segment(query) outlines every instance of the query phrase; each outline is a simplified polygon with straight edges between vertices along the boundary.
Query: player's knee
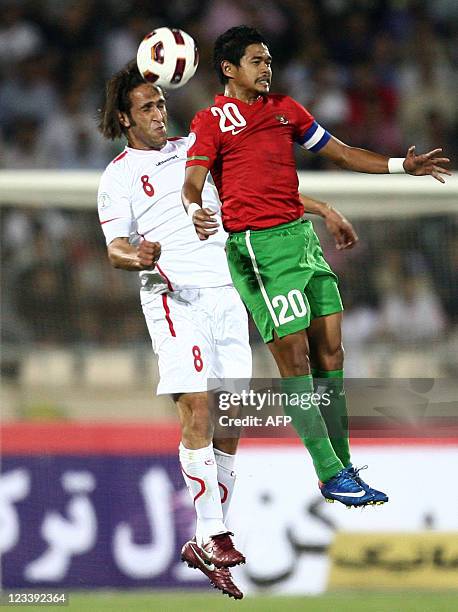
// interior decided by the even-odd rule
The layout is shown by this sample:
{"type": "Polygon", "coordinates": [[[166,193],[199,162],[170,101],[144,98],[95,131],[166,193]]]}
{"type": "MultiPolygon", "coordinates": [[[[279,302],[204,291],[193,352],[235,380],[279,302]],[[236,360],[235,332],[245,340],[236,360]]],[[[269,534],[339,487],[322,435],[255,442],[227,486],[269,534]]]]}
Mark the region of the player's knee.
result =
{"type": "Polygon", "coordinates": [[[282,356],[283,358],[279,364],[278,364],[283,376],[298,376],[306,374],[310,372],[310,362],[309,355],[298,347],[292,349],[286,354],[282,356]]]}
{"type": "Polygon", "coordinates": [[[279,338],[275,338],[272,346],[269,347],[276,361],[282,376],[298,376],[310,373],[310,367],[309,348],[306,336],[298,333],[279,338]]]}
{"type": "Polygon", "coordinates": [[[331,345],[327,347],[323,350],[319,351],[319,356],[318,360],[321,368],[325,370],[336,370],[343,369],[344,359],[344,349],[341,343],[335,345],[331,345]]]}

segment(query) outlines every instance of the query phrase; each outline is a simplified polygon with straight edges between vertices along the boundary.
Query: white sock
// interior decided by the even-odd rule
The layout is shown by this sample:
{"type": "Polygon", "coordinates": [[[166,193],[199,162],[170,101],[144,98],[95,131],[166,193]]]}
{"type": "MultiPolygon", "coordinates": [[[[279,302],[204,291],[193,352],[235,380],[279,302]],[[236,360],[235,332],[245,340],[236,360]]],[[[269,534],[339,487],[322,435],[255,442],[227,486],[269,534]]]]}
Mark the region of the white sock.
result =
{"type": "Polygon", "coordinates": [[[234,470],[235,456],[224,452],[218,449],[214,448],[214,454],[217,466],[217,472],[218,484],[220,489],[221,499],[221,503],[223,514],[223,520],[226,522],[227,517],[236,479],[236,473],[234,470]]]}
{"type": "Polygon", "coordinates": [[[185,448],[180,442],[179,455],[183,476],[194,504],[197,516],[196,533],[196,539],[199,546],[206,542],[211,536],[228,531],[224,524],[217,474],[217,467],[212,443],[207,447],[194,450],[185,448]]]}

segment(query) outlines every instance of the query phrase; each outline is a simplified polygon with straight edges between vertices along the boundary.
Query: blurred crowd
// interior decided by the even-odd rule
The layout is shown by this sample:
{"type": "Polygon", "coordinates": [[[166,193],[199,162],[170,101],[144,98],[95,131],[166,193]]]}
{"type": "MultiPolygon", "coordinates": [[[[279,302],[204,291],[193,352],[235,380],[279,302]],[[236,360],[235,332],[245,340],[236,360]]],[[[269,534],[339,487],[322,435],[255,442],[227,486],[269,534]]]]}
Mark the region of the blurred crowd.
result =
{"type": "MultiPolygon", "coordinates": [[[[210,103],[215,93],[221,90],[211,65],[212,46],[216,36],[231,26],[244,23],[258,27],[268,39],[274,60],[274,91],[289,93],[313,112],[319,121],[338,137],[355,145],[376,149],[394,156],[403,154],[409,144],[415,143],[419,151],[442,145],[449,156],[456,160],[458,136],[457,72],[458,60],[458,3],[454,0],[261,0],[157,0],[147,3],[142,0],[1,0],[0,20],[0,168],[103,168],[122,145],[104,142],[95,129],[97,110],[101,105],[105,80],[135,56],[139,42],[148,31],[161,26],[179,27],[190,33],[198,43],[201,60],[197,74],[185,88],[170,93],[171,132],[186,133],[193,114],[210,103]]],[[[320,168],[323,163],[318,157],[301,155],[298,159],[301,168],[320,168]]]]}
{"type": "MultiPolygon", "coordinates": [[[[1,246],[3,263],[2,328],[6,344],[53,346],[90,346],[132,347],[149,342],[139,303],[139,282],[137,274],[113,269],[108,263],[105,246],[95,211],[2,207],[0,217],[2,227],[1,246]]],[[[336,250],[333,240],[320,219],[312,218],[329,263],[338,275],[345,306],[344,333],[346,345],[368,346],[375,342],[420,349],[449,340],[458,332],[458,216],[437,215],[428,217],[382,219],[364,218],[352,220],[361,239],[356,249],[342,253],[336,250]]],[[[251,322],[251,339],[261,341],[255,328],[251,322]]]]}

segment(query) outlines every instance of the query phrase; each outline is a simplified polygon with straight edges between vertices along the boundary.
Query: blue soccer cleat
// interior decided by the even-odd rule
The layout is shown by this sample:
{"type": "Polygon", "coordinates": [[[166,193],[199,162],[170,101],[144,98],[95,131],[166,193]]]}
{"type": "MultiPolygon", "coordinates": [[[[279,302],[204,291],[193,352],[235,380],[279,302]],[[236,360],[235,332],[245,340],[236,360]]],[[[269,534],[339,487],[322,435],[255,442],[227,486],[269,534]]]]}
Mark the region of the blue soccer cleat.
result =
{"type": "Polygon", "coordinates": [[[389,501],[388,497],[385,493],[372,488],[358,475],[361,470],[367,469],[368,466],[366,465],[360,468],[355,468],[351,463],[347,467],[349,473],[358,485],[360,485],[366,492],[371,493],[374,497],[373,505],[380,505],[389,501]]]}
{"type": "Polygon", "coordinates": [[[325,483],[319,483],[320,490],[327,502],[332,503],[336,500],[349,507],[363,507],[367,505],[371,505],[376,503],[376,498],[374,494],[379,492],[366,491],[364,487],[356,482],[350,472],[350,468],[344,468],[335,476],[325,483]]]}

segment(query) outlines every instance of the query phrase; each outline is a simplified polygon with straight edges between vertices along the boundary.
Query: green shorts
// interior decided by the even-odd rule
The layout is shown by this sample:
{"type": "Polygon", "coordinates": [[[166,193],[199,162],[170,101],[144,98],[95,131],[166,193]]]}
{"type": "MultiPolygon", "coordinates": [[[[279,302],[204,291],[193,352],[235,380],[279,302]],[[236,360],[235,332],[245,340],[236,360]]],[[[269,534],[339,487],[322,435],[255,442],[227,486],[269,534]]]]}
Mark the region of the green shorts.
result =
{"type": "Polygon", "coordinates": [[[250,313],[264,341],[269,342],[273,340],[274,334],[281,337],[307,328],[313,318],[342,311],[343,307],[337,284],[337,278],[324,258],[319,240],[310,221],[301,219],[264,230],[249,230],[229,235],[226,247],[228,262],[233,282],[250,313]]]}

